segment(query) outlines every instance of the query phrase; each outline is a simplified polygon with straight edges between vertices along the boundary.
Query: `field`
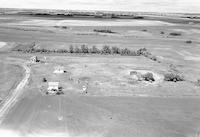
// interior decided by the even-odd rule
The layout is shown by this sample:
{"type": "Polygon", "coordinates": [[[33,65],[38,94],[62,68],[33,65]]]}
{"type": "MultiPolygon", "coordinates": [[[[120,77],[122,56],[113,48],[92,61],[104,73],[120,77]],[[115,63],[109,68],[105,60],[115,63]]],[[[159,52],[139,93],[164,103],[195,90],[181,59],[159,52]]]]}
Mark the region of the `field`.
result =
{"type": "Polygon", "coordinates": [[[15,98],[10,98],[11,106],[1,104],[6,111],[0,111],[1,125],[2,132],[9,135],[32,136],[99,137],[137,137],[141,136],[150,137],[198,137],[200,132],[200,106],[199,108],[200,84],[197,79],[200,79],[200,34],[198,21],[195,23],[185,23],[188,19],[185,20],[177,18],[175,22],[166,17],[168,19],[151,19],[145,20],[121,19],[91,19],[40,17],[24,15],[0,15],[0,51],[1,61],[6,64],[13,63],[5,68],[0,67],[2,75],[7,74],[4,79],[0,79],[0,88],[6,90],[0,90],[2,95],[6,91],[14,91],[13,94],[18,96],[15,98]],[[69,50],[69,46],[80,47],[84,45],[90,48],[94,46],[100,49],[106,45],[112,47],[127,48],[135,51],[142,48],[146,48],[156,59],[155,61],[147,56],[125,56],[108,54],[59,53],[58,50],[69,50]],[[132,71],[143,73],[149,72],[153,74],[155,82],[135,80],[131,74],[132,71]],[[59,82],[59,86],[62,87],[62,95],[47,95],[48,82],[59,82]],[[184,81],[165,81],[165,74],[171,72],[176,72],[184,77],[184,81]],[[55,75],[54,70],[61,66],[65,71],[65,73],[55,75]],[[26,52],[31,48],[39,51],[43,49],[56,52],[26,52]],[[33,56],[37,56],[40,61],[32,64],[29,59],[33,56]],[[21,81],[23,75],[24,77],[19,88],[15,88],[17,84],[21,81]],[[110,30],[108,31],[93,31],[95,30],[110,30]],[[86,92],[82,87],[87,87],[86,92]]]}
{"type": "Polygon", "coordinates": [[[0,62],[1,67],[0,68],[0,78],[1,76],[0,83],[0,97],[1,101],[6,97],[9,95],[13,88],[14,87],[15,87],[22,78],[23,76],[23,71],[21,67],[16,65],[4,63],[0,62]]]}

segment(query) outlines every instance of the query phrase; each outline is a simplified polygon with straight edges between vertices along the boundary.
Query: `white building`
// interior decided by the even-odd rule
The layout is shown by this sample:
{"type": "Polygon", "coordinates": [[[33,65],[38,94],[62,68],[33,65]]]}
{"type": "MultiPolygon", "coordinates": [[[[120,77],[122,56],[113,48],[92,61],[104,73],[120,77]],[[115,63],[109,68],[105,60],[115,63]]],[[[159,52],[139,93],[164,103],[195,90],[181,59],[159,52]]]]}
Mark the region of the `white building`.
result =
{"type": "Polygon", "coordinates": [[[37,57],[38,56],[34,56],[30,58],[31,63],[35,63],[39,61],[37,57]]]}
{"type": "Polygon", "coordinates": [[[65,71],[64,72],[64,67],[60,66],[56,67],[55,68],[55,69],[53,73],[60,74],[64,73],[65,71]]]}
{"type": "Polygon", "coordinates": [[[47,88],[48,92],[49,93],[54,94],[58,92],[59,90],[59,82],[48,82],[48,90],[47,88]]]}

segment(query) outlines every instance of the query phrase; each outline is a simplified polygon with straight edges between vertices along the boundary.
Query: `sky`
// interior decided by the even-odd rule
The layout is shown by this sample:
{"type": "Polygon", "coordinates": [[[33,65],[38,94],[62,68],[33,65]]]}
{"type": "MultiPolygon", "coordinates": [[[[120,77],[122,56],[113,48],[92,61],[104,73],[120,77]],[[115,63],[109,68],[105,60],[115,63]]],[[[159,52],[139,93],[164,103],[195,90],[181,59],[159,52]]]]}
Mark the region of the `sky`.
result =
{"type": "Polygon", "coordinates": [[[48,9],[58,9],[79,10],[99,10],[118,11],[134,11],[155,12],[172,12],[193,13],[200,13],[200,0],[0,0],[0,8],[27,8],[48,9]]]}

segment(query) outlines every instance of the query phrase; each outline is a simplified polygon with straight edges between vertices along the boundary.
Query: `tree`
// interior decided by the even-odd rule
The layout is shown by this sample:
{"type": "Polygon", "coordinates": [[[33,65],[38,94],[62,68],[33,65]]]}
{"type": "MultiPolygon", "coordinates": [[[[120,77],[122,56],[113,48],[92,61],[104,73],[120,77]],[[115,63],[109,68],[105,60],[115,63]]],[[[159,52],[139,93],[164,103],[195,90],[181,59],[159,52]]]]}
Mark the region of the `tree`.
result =
{"type": "Polygon", "coordinates": [[[137,51],[137,55],[140,56],[142,55],[146,57],[150,56],[151,54],[152,53],[148,52],[146,48],[142,48],[138,50],[137,51]]]}
{"type": "Polygon", "coordinates": [[[81,49],[80,48],[76,46],[74,52],[77,53],[81,53],[81,49]]]}
{"type": "Polygon", "coordinates": [[[111,54],[111,50],[110,47],[105,45],[105,47],[104,45],[101,51],[102,54],[111,54]]]}
{"type": "Polygon", "coordinates": [[[100,52],[98,48],[95,47],[97,46],[92,46],[91,50],[90,48],[90,53],[95,54],[101,53],[100,52]]]}
{"type": "Polygon", "coordinates": [[[123,55],[130,55],[131,53],[131,51],[129,49],[125,48],[126,49],[122,49],[120,54],[123,55]]]}
{"type": "Polygon", "coordinates": [[[70,53],[74,53],[74,49],[72,45],[70,45],[69,50],[70,53]]]}
{"type": "Polygon", "coordinates": [[[44,77],[42,81],[44,82],[47,82],[47,79],[45,78],[44,77]]]}
{"type": "Polygon", "coordinates": [[[137,56],[137,53],[135,51],[131,51],[130,56],[137,56]]]}
{"type": "Polygon", "coordinates": [[[143,75],[142,74],[142,79],[143,77],[145,81],[155,81],[154,76],[153,78],[153,74],[148,72],[149,73],[147,73],[143,75]]]}
{"type": "Polygon", "coordinates": [[[112,47],[111,49],[111,53],[114,54],[120,54],[120,49],[117,47],[112,47]]]}
{"type": "Polygon", "coordinates": [[[87,46],[86,45],[82,45],[81,48],[81,53],[89,53],[89,50],[87,46]]]}
{"type": "Polygon", "coordinates": [[[167,81],[177,82],[178,81],[184,81],[184,77],[183,76],[176,73],[166,73],[164,76],[164,80],[167,81]]]}

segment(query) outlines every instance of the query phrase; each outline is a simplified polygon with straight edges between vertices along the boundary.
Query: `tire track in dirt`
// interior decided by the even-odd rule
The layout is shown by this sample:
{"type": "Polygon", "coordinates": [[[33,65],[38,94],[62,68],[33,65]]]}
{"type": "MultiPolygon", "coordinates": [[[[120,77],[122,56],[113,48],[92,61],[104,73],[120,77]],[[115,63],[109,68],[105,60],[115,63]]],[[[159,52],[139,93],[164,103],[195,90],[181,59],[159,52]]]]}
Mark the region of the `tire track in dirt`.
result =
{"type": "Polygon", "coordinates": [[[24,64],[20,64],[25,70],[25,75],[23,79],[21,81],[13,91],[11,95],[12,96],[10,96],[4,100],[2,105],[0,109],[0,124],[2,123],[5,117],[6,113],[8,113],[8,112],[12,106],[16,103],[17,99],[19,98],[23,91],[23,89],[27,83],[30,76],[30,71],[31,71],[29,67],[28,67],[26,63],[22,63],[24,64]]]}

